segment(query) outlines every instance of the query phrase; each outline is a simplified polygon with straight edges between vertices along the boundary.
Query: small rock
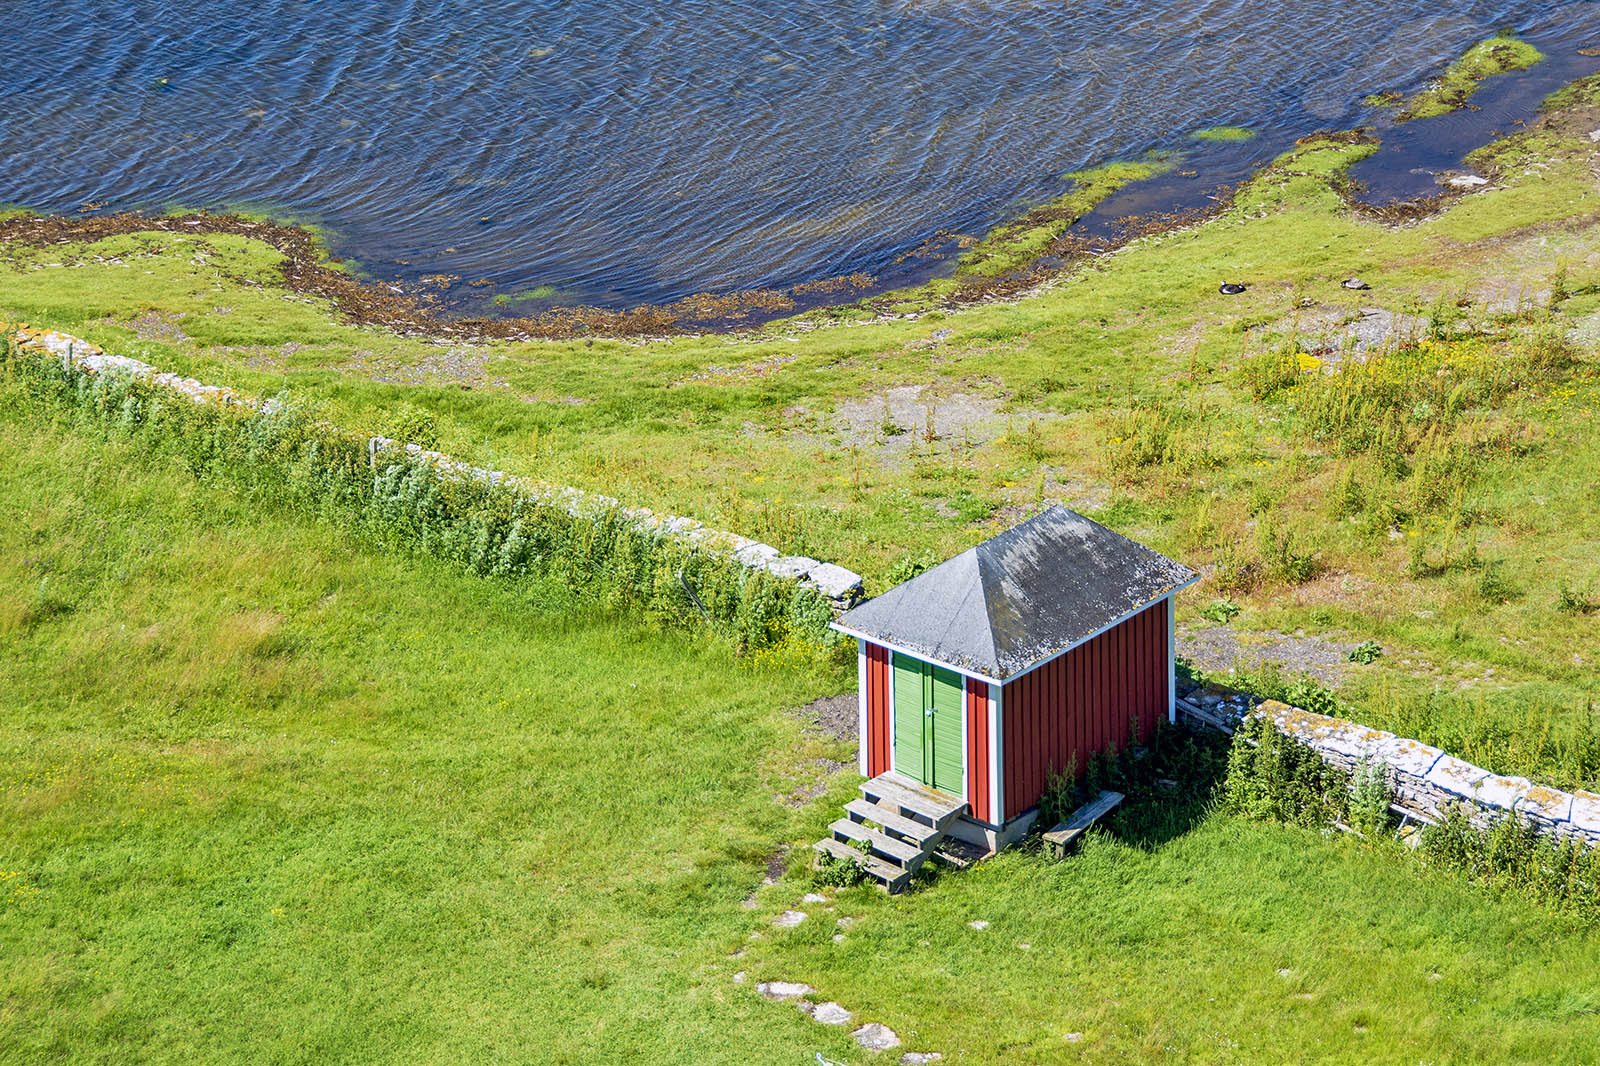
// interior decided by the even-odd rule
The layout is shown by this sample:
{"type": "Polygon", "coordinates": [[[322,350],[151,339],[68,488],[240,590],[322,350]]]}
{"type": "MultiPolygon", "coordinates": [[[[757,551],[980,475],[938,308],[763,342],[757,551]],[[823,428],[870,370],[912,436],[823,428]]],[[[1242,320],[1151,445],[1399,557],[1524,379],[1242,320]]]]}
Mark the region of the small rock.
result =
{"type": "Polygon", "coordinates": [[[1292,974],[1292,970],[1288,968],[1281,968],[1276,971],[1280,977],[1288,977],[1292,974]]]}
{"type": "Polygon", "coordinates": [[[1469,189],[1482,187],[1490,184],[1489,180],[1476,175],[1455,175],[1447,179],[1446,184],[1453,188],[1462,189],[1469,189]]]}
{"type": "Polygon", "coordinates": [[[815,993],[815,989],[807,984],[795,982],[772,981],[758,983],[757,988],[758,993],[767,999],[782,1000],[797,998],[815,993]]]}
{"type": "Polygon", "coordinates": [[[1023,950],[1025,951],[1031,949],[1031,943],[1027,942],[1020,942],[1018,945],[1019,950],[1023,950]]]}
{"type": "Polygon", "coordinates": [[[819,1023],[838,1026],[848,1025],[853,1019],[853,1013],[838,1003],[829,1001],[817,1005],[807,1012],[819,1023]]]}
{"type": "Polygon", "coordinates": [[[1370,289],[1369,285],[1359,278],[1355,277],[1345,279],[1341,284],[1343,288],[1350,290],[1363,291],[1370,289]]]}
{"type": "Polygon", "coordinates": [[[793,910],[786,910],[771,921],[773,925],[780,928],[790,928],[800,925],[807,917],[806,913],[793,910]]]}
{"type": "Polygon", "coordinates": [[[745,971],[739,971],[734,974],[732,978],[733,982],[741,984],[745,982],[747,976],[745,971]]]}
{"type": "Polygon", "coordinates": [[[988,928],[990,923],[986,920],[979,919],[968,923],[971,928],[978,931],[982,931],[988,928]]]}
{"type": "Polygon", "coordinates": [[[1246,286],[1238,283],[1224,283],[1219,286],[1219,293],[1226,295],[1235,295],[1240,294],[1246,291],[1246,286]]]}
{"type": "Polygon", "coordinates": [[[900,1059],[901,1066],[926,1066],[942,1059],[942,1054],[938,1052],[907,1052],[900,1059]]]}
{"type": "Polygon", "coordinates": [[[900,1046],[901,1042],[897,1035],[885,1025],[876,1022],[867,1024],[854,1031],[852,1035],[859,1045],[868,1050],[878,1051],[885,1050],[900,1046]]]}
{"type": "Polygon", "coordinates": [[[1590,132],[1588,136],[1591,142],[1600,143],[1600,129],[1590,132]]]}
{"type": "Polygon", "coordinates": [[[832,941],[835,943],[840,943],[844,942],[846,938],[844,934],[840,933],[833,934],[832,941]]]}
{"type": "Polygon", "coordinates": [[[827,902],[827,897],[814,892],[808,892],[802,898],[802,903],[823,903],[827,902]]]}
{"type": "Polygon", "coordinates": [[[1075,1043],[1082,1041],[1085,1035],[1081,1032],[1072,1032],[1064,1034],[1064,1038],[1066,1041],[1075,1043]]]}

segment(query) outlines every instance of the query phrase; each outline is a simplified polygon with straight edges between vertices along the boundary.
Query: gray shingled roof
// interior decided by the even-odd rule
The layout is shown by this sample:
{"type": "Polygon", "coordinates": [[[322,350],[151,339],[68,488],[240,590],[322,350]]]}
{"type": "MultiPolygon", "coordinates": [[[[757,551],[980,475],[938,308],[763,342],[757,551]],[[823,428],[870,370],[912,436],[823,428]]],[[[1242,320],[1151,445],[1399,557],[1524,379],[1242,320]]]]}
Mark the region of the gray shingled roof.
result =
{"type": "Polygon", "coordinates": [[[1196,572],[1066,508],[1057,506],[960,554],[840,616],[834,628],[907,651],[932,661],[999,681],[1009,680],[1199,577],[1196,572]]]}

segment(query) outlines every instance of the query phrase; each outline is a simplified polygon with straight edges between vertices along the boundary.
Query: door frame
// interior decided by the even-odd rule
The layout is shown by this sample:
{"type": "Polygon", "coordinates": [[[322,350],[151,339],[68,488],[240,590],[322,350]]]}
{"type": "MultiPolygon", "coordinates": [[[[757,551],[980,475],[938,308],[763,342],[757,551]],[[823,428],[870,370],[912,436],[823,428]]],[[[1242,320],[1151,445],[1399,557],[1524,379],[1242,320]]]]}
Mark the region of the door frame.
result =
{"type": "MultiPolygon", "coordinates": [[[[890,650],[888,664],[889,682],[886,686],[888,699],[889,765],[891,771],[899,773],[896,729],[898,708],[896,701],[896,686],[894,682],[895,658],[900,655],[926,665],[941,666],[937,663],[901,652],[890,650]]],[[[960,678],[960,700],[959,713],[961,740],[961,787],[959,798],[967,801],[969,786],[969,747],[968,726],[970,693],[969,689],[970,677],[948,667],[942,667],[960,678]]],[[[922,775],[920,771],[916,774],[902,774],[922,783],[924,787],[952,794],[921,781],[922,775]]]]}

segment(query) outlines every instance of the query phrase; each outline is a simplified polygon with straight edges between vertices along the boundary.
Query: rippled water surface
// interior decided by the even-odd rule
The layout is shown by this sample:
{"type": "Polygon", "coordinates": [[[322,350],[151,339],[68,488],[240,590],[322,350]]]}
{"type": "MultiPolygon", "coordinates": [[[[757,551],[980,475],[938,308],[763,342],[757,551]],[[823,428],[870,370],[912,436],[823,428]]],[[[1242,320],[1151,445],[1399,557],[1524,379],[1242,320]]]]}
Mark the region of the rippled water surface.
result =
{"type": "Polygon", "coordinates": [[[247,4],[2,0],[11,54],[0,77],[1,199],[46,209],[196,206],[250,209],[325,226],[335,247],[381,277],[450,272],[512,294],[546,286],[560,301],[623,304],[879,269],[941,230],[977,231],[1062,188],[1063,171],[1178,146],[1220,174],[1270,154],[1303,132],[1360,121],[1359,97],[1375,88],[1408,88],[1493,29],[1514,25],[1541,44],[1573,48],[1600,35],[1600,4],[1464,2],[1447,14],[1422,0],[1360,5],[1318,2],[941,0],[790,3],[498,0],[473,3],[261,0],[247,4]],[[1219,122],[1249,125],[1262,135],[1244,146],[1203,147],[1186,134],[1219,122]]]}

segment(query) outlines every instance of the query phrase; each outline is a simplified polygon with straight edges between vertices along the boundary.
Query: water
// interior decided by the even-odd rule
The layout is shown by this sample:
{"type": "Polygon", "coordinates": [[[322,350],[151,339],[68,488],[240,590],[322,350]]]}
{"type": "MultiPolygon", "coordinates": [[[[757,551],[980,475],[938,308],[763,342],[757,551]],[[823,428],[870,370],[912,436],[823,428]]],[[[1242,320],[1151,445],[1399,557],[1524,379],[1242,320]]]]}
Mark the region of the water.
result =
{"type": "MultiPolygon", "coordinates": [[[[191,207],[252,210],[324,227],[334,248],[375,276],[406,280],[440,272],[495,283],[474,293],[543,293],[513,307],[531,311],[551,301],[616,306],[882,269],[940,231],[976,232],[1062,190],[1064,171],[1179,147],[1207,179],[1226,180],[1310,130],[1371,120],[1358,99],[1373,88],[1409,88],[1494,29],[1510,25],[1565,56],[1600,39],[1600,4],[1468,2],[1448,14],[1421,0],[1351,6],[1319,2],[938,0],[736,4],[637,0],[330,3],[271,0],[183,3],[1,2],[11,51],[0,83],[1,199],[49,210],[191,207]],[[1218,123],[1249,125],[1261,136],[1243,145],[1204,146],[1187,132],[1218,123]]],[[[939,269],[922,259],[899,273],[939,269]]]]}

